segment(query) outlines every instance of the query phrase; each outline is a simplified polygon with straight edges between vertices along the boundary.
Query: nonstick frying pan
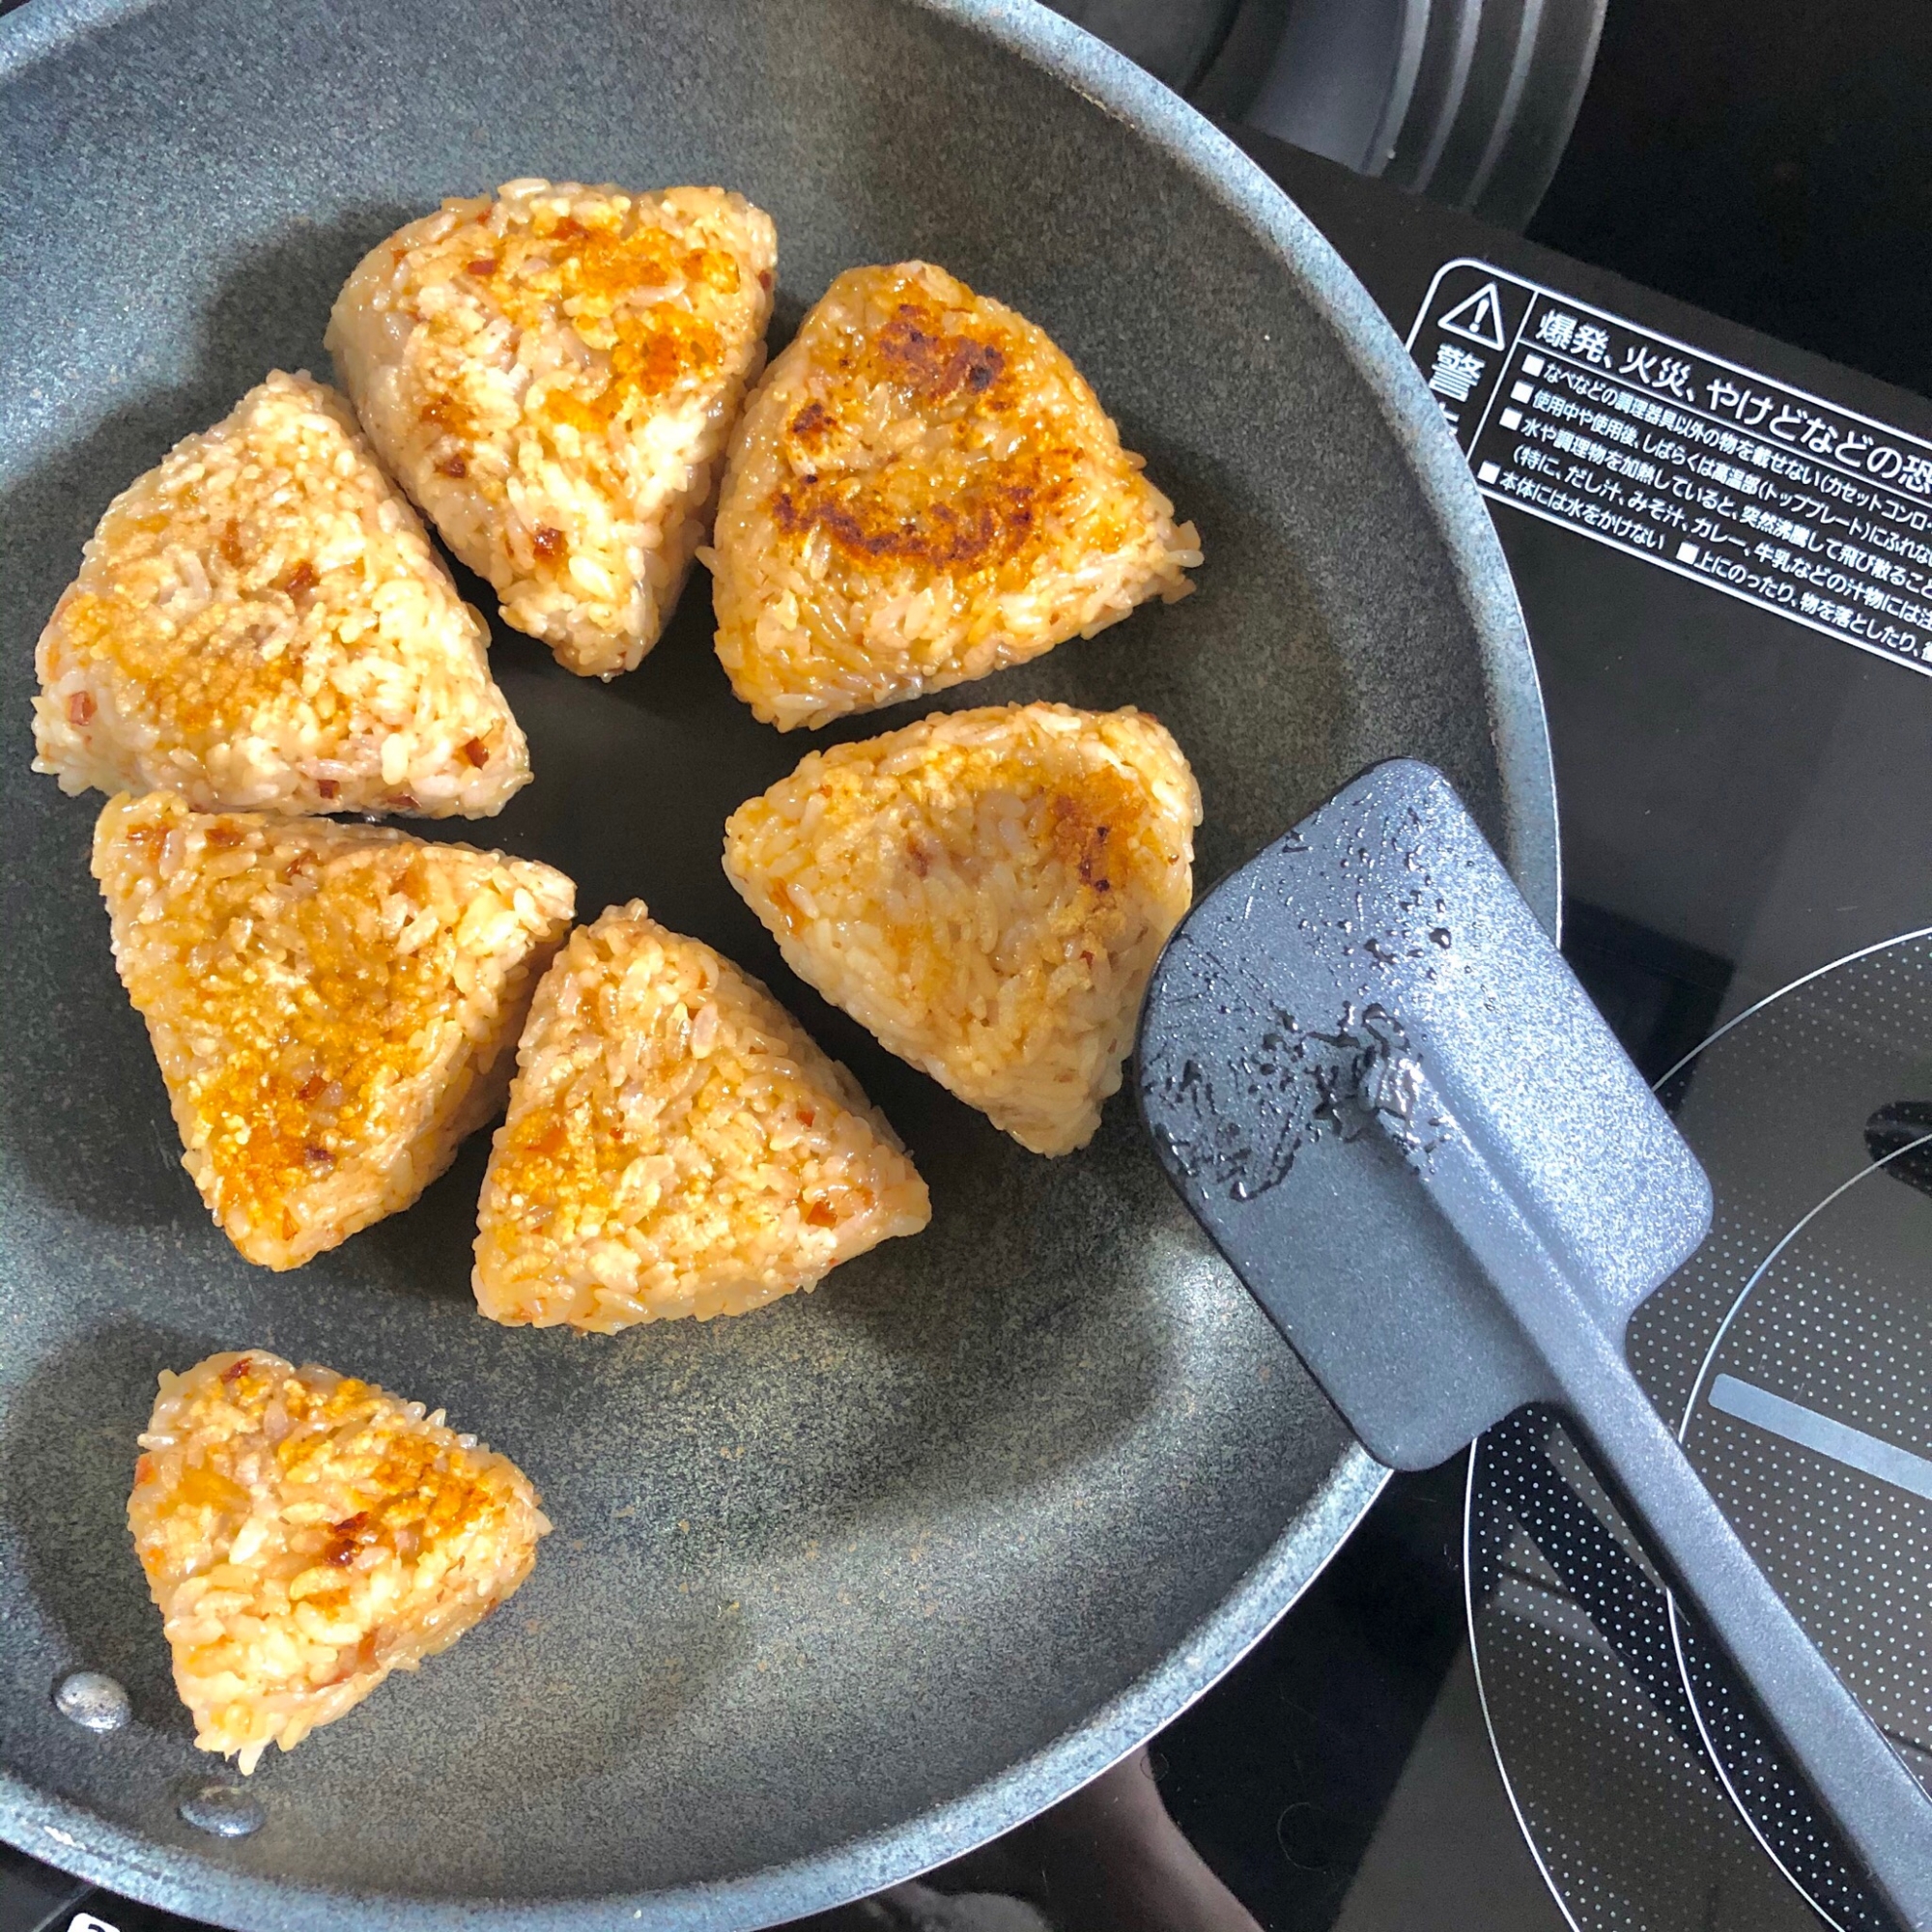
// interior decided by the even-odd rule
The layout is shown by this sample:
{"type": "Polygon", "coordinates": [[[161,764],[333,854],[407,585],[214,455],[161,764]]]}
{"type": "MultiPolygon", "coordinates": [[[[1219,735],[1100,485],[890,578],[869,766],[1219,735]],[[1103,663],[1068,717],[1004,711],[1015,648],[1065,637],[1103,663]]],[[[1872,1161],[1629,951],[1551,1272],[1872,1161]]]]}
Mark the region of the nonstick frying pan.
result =
{"type": "Polygon", "coordinates": [[[482,1322],[466,1286],[483,1138],[418,1205],[290,1276],[250,1269],[213,1229],[183,1171],[145,1033],[117,985],[85,856],[95,807],[26,774],[32,642],[110,496],[274,366],[327,370],[320,337],[334,290],[367,245],[440,198],[522,175],[737,186],[778,219],[781,341],[836,271],[923,254],[1037,318],[1068,349],[1207,545],[1198,594],[941,700],[1142,704],[1171,726],[1203,781],[1202,891],[1376,759],[1414,755],[1447,773],[1547,927],[1557,903],[1553,800],[1535,676],[1499,551],[1460,458],[1398,344],[1330,250],[1250,164],[1169,94],[1034,6],[881,0],[553,0],[541,7],[397,0],[34,0],[0,24],[0,125],[9,192],[0,277],[0,613],[6,736],[0,1256],[0,1832],[38,1855],[158,1904],[235,1926],[756,1925],[851,1897],[967,1848],[1061,1796],[1179,1710],[1280,1615],[1361,1515],[1382,1479],[1167,1186],[1123,1094],[1085,1153],[1039,1161],[895,1061],[790,978],[717,864],[724,816],[817,743],[906,723],[916,706],[781,739],[735,704],[713,656],[702,575],[646,665],[609,687],[571,679],[532,640],[497,629],[495,668],[530,737],[536,782],[488,825],[442,829],[562,866],[586,916],[633,894],[765,978],[898,1125],[933,1186],[934,1226],[752,1318],[595,1340],[482,1322]],[[241,1345],[323,1362],[437,1404],[530,1470],[557,1525],[527,1586],[479,1632],[248,1781],[268,1822],[250,1837],[217,1839],[182,1821],[181,1803],[223,1768],[194,1750],[122,1515],[156,1372],[241,1345]],[[127,1685],[135,1722],[102,1737],[60,1717],[51,1688],[83,1666],[127,1685]]]}

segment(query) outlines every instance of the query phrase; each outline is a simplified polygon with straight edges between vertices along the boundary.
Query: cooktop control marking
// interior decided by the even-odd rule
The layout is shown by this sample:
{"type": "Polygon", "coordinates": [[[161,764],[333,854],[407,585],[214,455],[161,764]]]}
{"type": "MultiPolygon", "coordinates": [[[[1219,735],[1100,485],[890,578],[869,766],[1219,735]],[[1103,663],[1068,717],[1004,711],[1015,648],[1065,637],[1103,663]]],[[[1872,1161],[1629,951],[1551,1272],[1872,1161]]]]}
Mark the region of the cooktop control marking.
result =
{"type": "Polygon", "coordinates": [[[1717,1375],[1707,1398],[1711,1407],[1892,1486],[1932,1501],[1932,1461],[1728,1374],[1717,1375]]]}
{"type": "Polygon", "coordinates": [[[1484,262],[1461,257],[1438,270],[1406,344],[1472,467],[1485,496],[1932,676],[1932,444],[1484,262]]]}

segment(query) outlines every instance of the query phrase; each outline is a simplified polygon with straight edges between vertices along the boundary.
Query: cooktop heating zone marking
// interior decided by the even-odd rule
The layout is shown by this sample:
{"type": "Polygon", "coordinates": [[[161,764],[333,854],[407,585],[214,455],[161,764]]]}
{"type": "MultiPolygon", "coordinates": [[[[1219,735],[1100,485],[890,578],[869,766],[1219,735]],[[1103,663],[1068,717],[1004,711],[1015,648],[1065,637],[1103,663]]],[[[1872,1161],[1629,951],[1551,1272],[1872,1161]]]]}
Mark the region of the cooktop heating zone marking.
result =
{"type": "Polygon", "coordinates": [[[1932,1461],[1729,1374],[1717,1375],[1707,1399],[1713,1408],[1900,1489],[1932,1501],[1932,1461]]]}

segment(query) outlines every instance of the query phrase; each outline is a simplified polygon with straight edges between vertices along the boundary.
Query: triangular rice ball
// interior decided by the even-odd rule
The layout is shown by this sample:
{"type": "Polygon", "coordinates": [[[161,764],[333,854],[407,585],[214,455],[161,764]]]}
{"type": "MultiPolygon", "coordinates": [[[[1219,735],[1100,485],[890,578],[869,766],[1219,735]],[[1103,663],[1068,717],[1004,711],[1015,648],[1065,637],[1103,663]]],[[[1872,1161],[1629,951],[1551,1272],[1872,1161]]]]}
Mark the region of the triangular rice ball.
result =
{"type": "Polygon", "coordinates": [[[716,469],[747,385],[762,368],[777,255],[772,220],[738,195],[715,188],[677,187],[651,194],[530,179],[509,183],[493,198],[452,201],[379,244],[355,270],[336,300],[326,342],[374,444],[458,556],[495,586],[507,622],[547,640],[567,669],[607,678],[634,668],[656,642],[708,524],[716,469]]]}
{"type": "Polygon", "coordinates": [[[459,1142],[500,1108],[533,984],[570,923],[574,886],[544,865],[416,838],[387,828],[190,812],[177,794],[113,799],[96,826],[93,865],[111,917],[116,964],[134,1005],[146,1019],[184,1144],[184,1161],[214,1217],[248,1260],[281,1270],[295,1266],[412,1201],[447,1165],[459,1142]]]}
{"type": "Polygon", "coordinates": [[[635,900],[576,932],[544,980],[519,1048],[517,1078],[481,1195],[474,1286],[481,1312],[503,1323],[563,1324],[602,1333],[659,1319],[738,1314],[817,1282],[833,1267],[891,1237],[918,1233],[930,1219],[926,1188],[893,1132],[845,1069],[823,1054],[769,992],[707,946],[666,930],[635,900]]]}
{"type": "Polygon", "coordinates": [[[894,1053],[921,1067],[1035,1152],[1059,1155],[1084,1145],[1097,1128],[1100,1103],[1118,1089],[1146,982],[1162,946],[1191,902],[1192,828],[1200,821],[1199,792],[1182,753],[1157,721],[1133,709],[1101,714],[1036,704],[935,715],[898,732],[809,754],[792,775],[738,810],[727,823],[724,867],[733,884],[776,937],[791,969],[867,1028],[894,1053]]]}
{"type": "Polygon", "coordinates": [[[1039,327],[928,263],[851,270],[836,280],[755,391],[733,441],[712,546],[718,654],[737,693],[760,720],[787,730],[932,692],[1035,657],[1076,635],[1092,636],[1153,595],[1174,602],[1192,587],[1182,572],[1202,561],[1197,536],[1149,480],[1073,363],[1039,327]]]}
{"type": "Polygon", "coordinates": [[[407,500],[379,467],[341,397],[303,375],[275,374],[248,393],[220,424],[183,441],[110,504],[39,641],[35,769],[55,774],[67,792],[178,789],[196,810],[492,816],[530,777],[525,738],[490,672],[483,621],[461,598],[407,500]]]}
{"type": "Polygon", "coordinates": [[[271,1742],[288,1749],[368,1696],[386,1676],[448,1646],[516,1590],[532,1567],[538,1538],[551,1529],[528,1479],[506,1458],[445,1427],[442,1414],[312,1364],[298,1370],[266,1350],[213,1355],[182,1375],[163,1372],[128,1504],[128,1525],[173,1651],[176,1690],[194,1717],[199,1747],[238,1757],[245,1775],[271,1742]]]}

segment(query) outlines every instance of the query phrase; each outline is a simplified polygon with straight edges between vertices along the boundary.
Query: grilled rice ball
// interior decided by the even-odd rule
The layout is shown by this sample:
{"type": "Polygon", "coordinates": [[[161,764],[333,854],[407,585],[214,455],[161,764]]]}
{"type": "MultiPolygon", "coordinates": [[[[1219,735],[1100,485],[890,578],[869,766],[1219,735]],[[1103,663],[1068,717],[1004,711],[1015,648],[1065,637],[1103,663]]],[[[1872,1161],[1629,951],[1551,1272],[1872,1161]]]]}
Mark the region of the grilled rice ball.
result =
{"type": "Polygon", "coordinates": [[[1183,571],[1201,562],[1198,537],[1149,480],[1075,366],[1038,327],[927,263],[855,269],[837,278],[755,391],[732,442],[708,565],[715,575],[716,648],[735,691],[760,720],[785,731],[937,691],[1036,657],[1075,635],[1091,637],[1154,595],[1172,603],[1192,587],[1183,571]]]}
{"type": "Polygon", "coordinates": [[[493,816],[530,777],[525,738],[489,671],[484,622],[461,598],[404,496],[383,472],[342,397],[301,374],[273,373],[218,424],[183,441],[110,504],[39,641],[35,769],[55,775],[66,792],[178,789],[195,809],[493,816]]]}
{"type": "Polygon", "coordinates": [[[765,988],[704,944],[666,930],[635,900],[577,931],[543,981],[521,1043],[508,1117],[497,1133],[481,1198],[474,1286],[481,1312],[497,1321],[609,1333],[656,1319],[736,1315],[815,1283],[835,1266],[891,1237],[918,1233],[930,1219],[927,1190],[893,1131],[845,1069],[821,1052],[765,988]]]}
{"type": "Polygon", "coordinates": [[[458,845],[426,843],[390,828],[192,812],[177,793],[113,799],[97,823],[92,866],[109,909],[118,972],[149,1028],[185,1149],[183,1160],[215,1219],[248,1261],[287,1270],[412,1202],[448,1164],[459,1143],[502,1107],[517,1037],[537,980],[570,923],[575,888],[553,867],[458,845]]]}
{"type": "Polygon", "coordinates": [[[530,1482],[511,1462],[444,1426],[443,1415],[313,1364],[298,1369],[260,1350],[213,1355],[181,1376],[164,1371],[128,1501],[128,1525],[172,1649],[177,1690],[194,1718],[199,1747],[237,1758],[246,1775],[272,1742],[287,1750],[361,1701],[387,1676],[447,1647],[521,1586],[549,1525],[530,1482]]]}
{"type": "Polygon", "coordinates": [[[1044,703],[937,714],[899,731],[809,754],[792,775],[739,809],[726,823],[724,868],[733,885],[776,937],[790,969],[872,1032],[893,1053],[922,1068],[1034,1152],[1062,1155],[1086,1144],[1097,1128],[1101,1102],[1119,1089],[1145,984],[1163,945],[1191,903],[1192,831],[1201,818],[1198,786],[1177,744],[1154,719],[1132,709],[1098,714],[1044,703]]]}
{"type": "Polygon", "coordinates": [[[335,303],[326,342],[371,440],[460,559],[494,584],[507,622],[546,640],[569,670],[607,678],[636,667],[658,639],[707,525],[717,465],[747,386],[762,369],[777,254],[772,219],[734,192],[695,186],[647,193],[529,179],[507,183],[495,198],[453,200],[376,246],[354,271],[335,303]]]}

